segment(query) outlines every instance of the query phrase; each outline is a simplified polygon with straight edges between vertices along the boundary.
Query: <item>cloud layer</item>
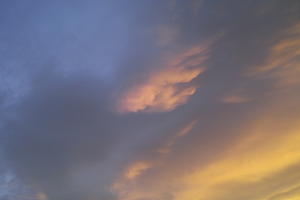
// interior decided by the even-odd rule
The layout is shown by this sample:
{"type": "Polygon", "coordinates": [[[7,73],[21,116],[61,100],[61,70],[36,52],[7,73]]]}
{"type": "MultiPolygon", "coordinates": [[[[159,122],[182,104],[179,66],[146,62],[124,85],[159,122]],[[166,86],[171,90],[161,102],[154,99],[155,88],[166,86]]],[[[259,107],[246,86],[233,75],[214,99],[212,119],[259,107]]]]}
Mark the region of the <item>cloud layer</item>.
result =
{"type": "Polygon", "coordinates": [[[213,1],[209,0],[127,1],[80,1],[64,2],[60,1],[42,2],[33,0],[28,2],[4,1],[0,3],[0,96],[0,200],[192,200],[297,200],[300,194],[300,106],[300,83],[299,78],[300,50],[300,3],[296,0],[281,1],[239,0],[213,1]]]}

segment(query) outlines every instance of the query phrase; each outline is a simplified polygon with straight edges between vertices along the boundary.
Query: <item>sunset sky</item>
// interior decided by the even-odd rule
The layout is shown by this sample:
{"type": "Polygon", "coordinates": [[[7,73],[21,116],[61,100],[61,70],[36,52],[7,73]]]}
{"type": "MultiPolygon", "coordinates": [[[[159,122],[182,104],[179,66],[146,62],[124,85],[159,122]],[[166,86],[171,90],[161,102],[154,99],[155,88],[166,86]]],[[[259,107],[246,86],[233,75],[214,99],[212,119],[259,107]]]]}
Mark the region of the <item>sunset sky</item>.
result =
{"type": "Polygon", "coordinates": [[[300,200],[300,0],[25,0],[0,0],[0,200],[300,200]]]}

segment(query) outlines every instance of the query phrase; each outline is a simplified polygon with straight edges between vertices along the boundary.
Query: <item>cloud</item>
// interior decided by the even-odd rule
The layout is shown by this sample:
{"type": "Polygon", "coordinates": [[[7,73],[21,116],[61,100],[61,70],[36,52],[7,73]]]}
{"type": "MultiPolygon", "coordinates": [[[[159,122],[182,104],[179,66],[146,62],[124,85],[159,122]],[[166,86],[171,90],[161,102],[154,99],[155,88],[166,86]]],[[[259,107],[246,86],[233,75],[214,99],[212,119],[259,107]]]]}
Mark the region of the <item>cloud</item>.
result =
{"type": "Polygon", "coordinates": [[[44,199],[39,198],[41,193],[35,188],[34,188],[23,183],[14,173],[7,171],[1,173],[0,178],[0,199],[7,200],[23,199],[26,200],[46,200],[44,199]]]}
{"type": "MultiPolygon", "coordinates": [[[[170,159],[175,159],[176,163],[181,162],[176,155],[177,151],[169,153],[162,159],[145,160],[149,163],[159,163],[147,167],[142,176],[132,182],[117,183],[121,199],[139,199],[147,197],[151,199],[160,199],[164,192],[173,196],[173,199],[229,199],[241,199],[250,200],[255,199],[268,200],[276,194],[280,194],[298,186],[300,184],[299,179],[299,162],[300,148],[298,147],[300,137],[299,132],[299,119],[287,119],[288,114],[278,115],[287,107],[283,106],[287,103],[292,104],[291,109],[298,104],[296,102],[292,102],[287,98],[281,98],[267,106],[259,112],[255,114],[256,120],[251,123],[247,122],[242,126],[235,130],[238,136],[232,139],[231,143],[223,149],[220,149],[214,159],[207,163],[190,166],[190,163],[185,163],[179,166],[169,165],[170,159]],[[282,119],[286,117],[287,121],[282,119]]],[[[195,159],[199,158],[200,152],[194,151],[190,156],[195,159]]],[[[201,140],[193,145],[203,145],[201,140]]],[[[217,129],[221,134],[224,130],[217,129]]],[[[220,134],[219,137],[225,137],[220,134]]]]}
{"type": "Polygon", "coordinates": [[[207,48],[200,45],[189,49],[180,54],[176,55],[169,59],[162,69],[152,73],[143,82],[131,87],[121,95],[120,100],[118,103],[117,110],[122,113],[135,112],[163,112],[170,111],[187,102],[190,97],[196,92],[197,86],[193,85],[191,81],[205,71],[205,66],[202,65],[207,58],[207,48]]]}
{"type": "Polygon", "coordinates": [[[179,29],[174,26],[168,26],[164,25],[166,26],[159,26],[157,29],[157,33],[158,39],[157,44],[162,47],[164,47],[174,43],[179,34],[179,29]]]}
{"type": "Polygon", "coordinates": [[[162,1],[75,1],[71,4],[55,0],[48,3],[1,1],[1,24],[0,44],[0,199],[9,200],[100,200],[182,200],[186,199],[233,200],[282,200],[299,196],[300,172],[299,97],[299,0],[281,1],[241,0],[213,1],[206,0],[162,1]],[[244,71],[251,72],[251,76],[244,76],[244,71]]]}
{"type": "Polygon", "coordinates": [[[162,195],[164,199],[169,198],[174,199],[173,195],[170,193],[162,191],[162,194],[157,194],[157,192],[149,191],[149,193],[145,192],[143,188],[144,187],[142,183],[144,178],[146,178],[150,175],[148,173],[154,170],[160,169],[168,158],[168,154],[172,154],[172,150],[181,139],[191,132],[195,125],[197,124],[198,120],[193,120],[182,127],[178,129],[178,131],[169,136],[158,148],[152,150],[151,156],[149,158],[141,156],[145,158],[139,160],[133,161],[131,164],[130,162],[124,171],[126,172],[122,174],[116,179],[112,185],[112,190],[118,194],[119,199],[135,199],[146,198],[155,199],[159,196],[162,195]]]}
{"type": "Polygon", "coordinates": [[[10,131],[6,134],[5,152],[9,165],[18,176],[22,177],[25,183],[35,185],[51,199],[66,199],[71,197],[74,199],[101,197],[110,196],[109,191],[96,189],[96,183],[101,187],[107,181],[109,184],[109,177],[114,169],[107,170],[105,165],[99,165],[106,157],[109,150],[116,142],[110,128],[106,128],[109,123],[102,123],[104,115],[107,120],[110,114],[102,109],[105,101],[97,95],[90,96],[91,93],[103,91],[99,86],[93,87],[94,83],[87,81],[82,75],[81,77],[66,79],[54,72],[53,74],[47,73],[46,77],[39,75],[41,79],[37,79],[31,91],[21,103],[18,110],[15,114],[17,117],[9,120],[6,125],[5,129],[10,131]],[[106,170],[105,176],[97,174],[99,169],[106,170]],[[93,171],[88,165],[96,166],[97,170],[93,171]],[[79,178],[82,183],[78,184],[79,178]],[[89,187],[81,187],[85,185],[89,187]],[[74,188],[77,188],[75,193],[74,188]]]}
{"type": "Polygon", "coordinates": [[[139,161],[139,162],[134,163],[130,166],[125,175],[128,179],[133,179],[140,175],[142,172],[150,168],[152,164],[148,162],[144,161],[143,163],[143,161],[139,161]]]}
{"type": "Polygon", "coordinates": [[[295,188],[284,190],[286,191],[281,192],[270,197],[268,200],[280,200],[289,199],[293,200],[299,198],[300,193],[300,189],[299,187],[295,187],[295,188]]]}
{"type": "Polygon", "coordinates": [[[191,131],[198,121],[199,120],[193,120],[193,121],[189,123],[184,127],[181,129],[172,137],[161,147],[158,149],[157,150],[158,153],[165,154],[170,153],[171,149],[172,149],[173,145],[175,145],[177,141],[178,140],[182,137],[186,136],[191,131]]]}
{"type": "MultiPolygon", "coordinates": [[[[264,82],[260,80],[261,87],[267,87],[268,95],[258,92],[260,88],[251,88],[251,84],[256,85],[257,79],[249,78],[246,85],[232,86],[229,90],[238,92],[232,93],[226,91],[223,101],[227,103],[242,103],[250,101],[249,96],[254,97],[255,101],[225,113],[227,104],[217,107],[225,112],[222,118],[211,117],[216,128],[207,132],[203,127],[192,130],[194,134],[186,136],[191,139],[185,144],[179,144],[174,150],[158,151],[166,156],[162,159],[158,159],[152,156],[151,159],[140,159],[152,164],[141,172],[134,181],[116,182],[117,188],[121,199],[130,200],[145,199],[163,199],[166,193],[174,199],[192,199],[237,200],[241,199],[250,200],[256,199],[260,200],[281,199],[297,199],[299,195],[299,174],[300,152],[299,143],[300,135],[298,103],[300,96],[293,88],[300,86],[298,81],[281,85],[286,80],[292,80],[296,73],[286,74],[283,80],[282,71],[285,67],[296,69],[296,65],[274,65],[270,68],[270,61],[283,64],[298,60],[297,46],[298,34],[294,25],[285,32],[276,45],[270,45],[271,52],[267,51],[265,62],[261,62],[261,68],[257,68],[253,65],[247,68],[254,68],[259,78],[272,77],[264,82]],[[213,130],[217,132],[212,139],[225,144],[220,146],[213,144],[219,144],[211,141],[206,153],[200,152],[205,143],[199,135],[212,134],[213,130]],[[184,155],[192,159],[200,161],[190,164],[184,156],[180,157],[180,153],[188,148],[195,150],[184,155]],[[273,85],[275,80],[275,86],[280,85],[287,89],[284,93],[273,85]],[[231,116],[236,114],[243,117],[240,121],[231,116]],[[212,157],[206,161],[203,154],[207,154],[212,157]],[[229,127],[220,125],[225,120],[229,127]],[[287,53],[289,59],[285,59],[285,50],[287,53]],[[248,87],[251,91],[243,90],[248,87]]],[[[197,114],[208,121],[199,120],[203,123],[209,122],[206,115],[197,114]]],[[[173,144],[171,139],[166,145],[173,144]]],[[[244,78],[243,73],[239,75],[244,78]]]]}
{"type": "Polygon", "coordinates": [[[282,87],[286,87],[291,85],[295,85],[299,84],[300,67],[299,69],[300,59],[300,24],[296,23],[281,34],[279,39],[271,46],[267,57],[263,64],[255,68],[251,73],[252,74],[261,76],[263,78],[268,78],[275,79],[277,86],[282,87]]]}
{"type": "Polygon", "coordinates": [[[228,95],[230,96],[225,96],[221,101],[225,103],[245,103],[251,101],[251,99],[250,98],[239,95],[228,95]]]}

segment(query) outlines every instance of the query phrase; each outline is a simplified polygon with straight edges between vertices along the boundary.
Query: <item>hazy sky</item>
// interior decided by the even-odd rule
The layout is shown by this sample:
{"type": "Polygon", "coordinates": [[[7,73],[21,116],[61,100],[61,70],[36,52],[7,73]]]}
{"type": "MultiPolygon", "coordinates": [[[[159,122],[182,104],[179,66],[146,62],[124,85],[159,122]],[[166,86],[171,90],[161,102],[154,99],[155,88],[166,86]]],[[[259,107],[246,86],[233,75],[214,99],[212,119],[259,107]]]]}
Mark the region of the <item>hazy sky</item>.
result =
{"type": "Polygon", "coordinates": [[[50,0],[0,0],[0,200],[300,200],[300,0],[294,0],[50,0]]]}

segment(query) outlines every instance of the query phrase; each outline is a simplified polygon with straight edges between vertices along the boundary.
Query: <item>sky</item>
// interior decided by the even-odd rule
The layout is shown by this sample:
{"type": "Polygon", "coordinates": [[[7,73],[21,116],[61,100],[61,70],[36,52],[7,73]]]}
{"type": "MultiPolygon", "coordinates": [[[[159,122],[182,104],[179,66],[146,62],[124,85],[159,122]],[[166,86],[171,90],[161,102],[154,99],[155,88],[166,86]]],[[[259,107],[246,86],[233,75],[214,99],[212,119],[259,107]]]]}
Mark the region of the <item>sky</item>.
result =
{"type": "Polygon", "coordinates": [[[129,0],[125,1],[109,0],[29,0],[25,1],[0,0],[0,200],[300,200],[300,0],[129,0]]]}

